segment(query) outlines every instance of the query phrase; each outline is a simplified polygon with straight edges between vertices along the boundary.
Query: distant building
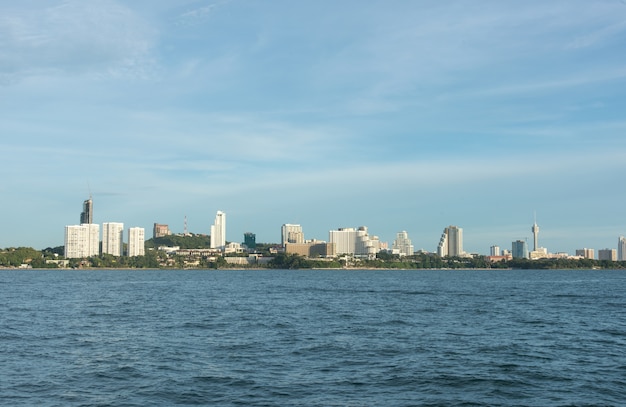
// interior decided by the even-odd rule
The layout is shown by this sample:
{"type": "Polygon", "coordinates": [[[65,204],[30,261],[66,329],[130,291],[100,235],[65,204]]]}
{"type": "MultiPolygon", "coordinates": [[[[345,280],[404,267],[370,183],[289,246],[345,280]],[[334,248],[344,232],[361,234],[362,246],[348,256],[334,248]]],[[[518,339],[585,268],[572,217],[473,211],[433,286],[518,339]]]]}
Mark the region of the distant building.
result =
{"type": "Polygon", "coordinates": [[[336,248],[336,253],[339,255],[345,254],[352,255],[374,257],[380,250],[380,241],[377,236],[369,236],[367,228],[368,227],[362,226],[357,229],[353,228],[340,228],[337,230],[331,230],[329,233],[329,239],[330,243],[334,243],[336,248]]]}
{"type": "Polygon", "coordinates": [[[616,261],[617,259],[617,250],[615,249],[610,249],[606,248],[608,249],[600,249],[598,252],[598,260],[603,260],[616,261]]]}
{"type": "Polygon", "coordinates": [[[540,252],[538,244],[538,240],[539,228],[535,219],[535,221],[531,229],[531,230],[533,234],[533,243],[534,243],[533,247],[533,251],[536,252],[540,252]]]}
{"type": "Polygon", "coordinates": [[[117,222],[108,222],[103,224],[102,235],[102,253],[110,254],[114,256],[123,256],[123,240],[124,224],[117,222]]]}
{"type": "Polygon", "coordinates": [[[167,224],[164,224],[154,223],[153,230],[153,238],[157,238],[164,237],[172,234],[171,233],[167,224]]]}
{"type": "Polygon", "coordinates": [[[548,252],[547,248],[539,247],[536,249],[529,253],[529,258],[533,260],[534,260],[551,257],[552,255],[548,253],[548,252]]]}
{"type": "Polygon", "coordinates": [[[283,224],[281,228],[281,244],[284,248],[287,243],[295,243],[300,244],[304,243],[304,236],[301,225],[297,224],[283,224]]]}
{"type": "Polygon", "coordinates": [[[618,240],[617,256],[617,260],[622,261],[626,261],[626,239],[624,236],[620,236],[618,240]]]}
{"type": "Polygon", "coordinates": [[[249,249],[255,249],[256,247],[256,236],[255,234],[250,232],[246,232],[245,234],[244,232],[244,245],[249,249]]]}
{"type": "Polygon", "coordinates": [[[210,248],[217,249],[223,249],[226,245],[226,214],[221,211],[217,211],[215,220],[214,224],[210,227],[210,248]]]}
{"type": "Polygon", "coordinates": [[[99,255],[99,246],[100,242],[99,237],[99,225],[95,224],[83,224],[79,225],[75,225],[65,226],[64,251],[65,258],[84,258],[99,255]]]}
{"type": "Polygon", "coordinates": [[[145,256],[145,229],[140,227],[131,227],[128,231],[128,257],[141,256],[145,256]]]}
{"type": "Polygon", "coordinates": [[[464,255],[463,246],[463,229],[456,226],[450,226],[445,228],[440,239],[437,249],[437,254],[441,257],[456,257],[464,255]]]}
{"type": "Polygon", "coordinates": [[[529,254],[527,245],[526,241],[521,240],[517,240],[517,241],[512,242],[512,250],[511,252],[512,258],[523,258],[527,259],[529,258],[529,254]]]}
{"type": "Polygon", "coordinates": [[[394,241],[392,246],[392,250],[397,250],[400,256],[410,256],[414,254],[414,247],[411,242],[406,231],[402,231],[397,233],[396,239],[394,241]]]}
{"type": "Polygon", "coordinates": [[[84,201],[83,204],[83,211],[81,212],[80,219],[80,224],[92,224],[93,222],[93,201],[90,195],[90,198],[84,201]]]}
{"type": "Polygon", "coordinates": [[[501,256],[500,247],[496,245],[494,245],[490,247],[490,256],[494,256],[498,257],[501,256]]]}
{"type": "Polygon", "coordinates": [[[595,253],[594,249],[582,248],[584,249],[577,249],[576,252],[576,256],[579,256],[588,259],[595,259],[595,253]]]}
{"type": "Polygon", "coordinates": [[[303,256],[312,258],[321,257],[335,257],[337,253],[336,252],[336,245],[332,243],[313,241],[312,242],[302,243],[287,243],[285,246],[285,253],[292,254],[297,254],[303,256]]]}

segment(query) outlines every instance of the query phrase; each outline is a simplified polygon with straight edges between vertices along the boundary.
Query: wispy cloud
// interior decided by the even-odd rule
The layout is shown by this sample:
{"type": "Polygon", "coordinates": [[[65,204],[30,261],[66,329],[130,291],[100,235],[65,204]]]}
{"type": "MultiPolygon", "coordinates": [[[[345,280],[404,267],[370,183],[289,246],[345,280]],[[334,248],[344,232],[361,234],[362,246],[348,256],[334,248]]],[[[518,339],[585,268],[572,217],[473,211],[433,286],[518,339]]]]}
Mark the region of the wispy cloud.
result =
{"type": "Polygon", "coordinates": [[[154,43],[154,33],[148,25],[130,9],[114,2],[103,0],[89,3],[78,1],[65,1],[57,5],[22,11],[0,17],[0,36],[4,39],[0,44],[0,75],[16,80],[35,75],[79,74],[98,75],[131,75],[145,77],[150,70],[149,66],[155,63],[151,54],[154,43]]]}

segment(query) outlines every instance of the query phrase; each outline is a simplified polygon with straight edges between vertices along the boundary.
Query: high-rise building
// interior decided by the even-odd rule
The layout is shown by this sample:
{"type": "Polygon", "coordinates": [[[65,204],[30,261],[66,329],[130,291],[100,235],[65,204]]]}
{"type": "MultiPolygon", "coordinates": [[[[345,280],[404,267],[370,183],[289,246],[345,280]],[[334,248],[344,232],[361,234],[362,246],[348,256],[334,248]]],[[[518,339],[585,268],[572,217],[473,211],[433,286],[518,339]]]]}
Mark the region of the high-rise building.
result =
{"type": "Polygon", "coordinates": [[[255,234],[250,232],[246,232],[245,234],[244,232],[244,245],[249,249],[255,249],[256,247],[256,236],[255,234]]]}
{"type": "Polygon", "coordinates": [[[337,230],[331,230],[329,233],[329,239],[330,243],[334,243],[336,252],[339,255],[344,254],[362,256],[375,256],[380,250],[380,241],[377,236],[370,236],[368,233],[367,227],[362,226],[357,229],[351,228],[340,228],[337,230]]]}
{"type": "Polygon", "coordinates": [[[114,256],[123,256],[123,240],[124,224],[117,222],[107,222],[103,223],[102,238],[102,253],[110,254],[114,256]]]}
{"type": "Polygon", "coordinates": [[[463,247],[463,229],[456,226],[450,226],[445,228],[440,239],[437,250],[437,254],[441,257],[456,257],[460,256],[464,254],[463,247]]]}
{"type": "Polygon", "coordinates": [[[617,256],[617,260],[620,261],[626,261],[626,239],[624,236],[620,236],[618,240],[617,256]]]}
{"type": "Polygon", "coordinates": [[[396,239],[394,241],[392,245],[392,250],[398,250],[401,256],[407,255],[405,256],[410,256],[414,254],[414,247],[411,242],[406,231],[402,231],[397,233],[396,239]]]}
{"type": "Polygon", "coordinates": [[[490,247],[490,256],[500,256],[500,247],[496,245],[494,245],[490,247]]]}
{"type": "Polygon", "coordinates": [[[83,211],[81,212],[80,219],[80,224],[92,224],[93,222],[93,201],[90,195],[90,198],[84,201],[83,204],[83,211]]]}
{"type": "Polygon", "coordinates": [[[171,232],[167,224],[164,224],[154,223],[153,230],[153,238],[158,238],[167,236],[171,234],[171,232]]]}
{"type": "Polygon", "coordinates": [[[533,234],[533,243],[534,241],[533,251],[537,252],[538,250],[539,252],[538,240],[539,228],[536,222],[536,218],[535,221],[531,229],[531,230],[533,234]]]}
{"type": "Polygon", "coordinates": [[[128,257],[141,256],[145,256],[145,229],[140,227],[131,227],[128,231],[128,257]]]}
{"type": "Polygon", "coordinates": [[[281,228],[281,245],[284,247],[288,243],[293,243],[300,244],[304,243],[304,236],[303,231],[301,225],[297,224],[283,224],[281,228]]]}
{"type": "Polygon", "coordinates": [[[99,224],[82,224],[80,225],[70,225],[65,227],[64,254],[66,258],[82,258],[96,256],[99,254],[99,224]]]}
{"type": "Polygon", "coordinates": [[[525,259],[529,258],[529,253],[526,241],[522,240],[518,240],[513,242],[512,243],[512,249],[511,253],[513,258],[525,258],[525,259]]]}
{"type": "Polygon", "coordinates": [[[223,249],[226,245],[226,214],[221,211],[217,211],[215,221],[210,230],[210,247],[214,249],[223,249]]]}
{"type": "Polygon", "coordinates": [[[606,248],[608,249],[600,249],[598,252],[598,260],[603,260],[616,261],[617,259],[617,250],[615,249],[610,249],[606,248]]]}
{"type": "Polygon", "coordinates": [[[576,256],[579,256],[588,259],[594,259],[595,257],[595,253],[594,249],[582,248],[584,249],[577,249],[576,252],[576,256]]]}

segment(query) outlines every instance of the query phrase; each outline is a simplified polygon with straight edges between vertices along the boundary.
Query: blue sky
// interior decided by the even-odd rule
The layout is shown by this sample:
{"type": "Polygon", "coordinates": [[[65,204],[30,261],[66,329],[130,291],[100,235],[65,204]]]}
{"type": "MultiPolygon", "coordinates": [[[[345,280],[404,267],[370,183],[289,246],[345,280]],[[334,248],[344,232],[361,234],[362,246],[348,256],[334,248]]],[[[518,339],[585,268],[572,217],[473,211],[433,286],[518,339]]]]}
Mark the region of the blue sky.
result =
{"type": "Polygon", "coordinates": [[[371,233],[391,244],[397,232],[407,230],[416,248],[434,251],[443,228],[451,224],[463,227],[466,251],[486,254],[493,243],[509,249],[512,240],[530,238],[534,212],[540,227],[540,243],[552,252],[616,246],[618,236],[626,233],[626,49],[626,2],[617,0],[489,1],[217,1],[152,0],[148,1],[43,1],[0,2],[0,120],[1,176],[0,247],[27,246],[38,248],[63,245],[64,225],[78,223],[83,200],[93,193],[96,223],[119,222],[151,231],[153,222],[167,223],[174,232],[182,232],[186,215],[190,232],[208,233],[217,209],[227,212],[227,241],[243,241],[243,232],[256,232],[258,242],[279,242],[282,223],[301,223],[306,238],[328,239],[329,229],[367,225],[371,233]]]}

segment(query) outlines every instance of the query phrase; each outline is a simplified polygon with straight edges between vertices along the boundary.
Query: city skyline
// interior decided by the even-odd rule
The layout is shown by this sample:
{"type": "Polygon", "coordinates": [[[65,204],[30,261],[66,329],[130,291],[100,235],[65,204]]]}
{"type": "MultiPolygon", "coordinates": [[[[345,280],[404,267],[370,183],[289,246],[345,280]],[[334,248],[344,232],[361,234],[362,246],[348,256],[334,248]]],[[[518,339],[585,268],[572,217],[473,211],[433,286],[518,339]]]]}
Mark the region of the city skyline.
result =
{"type": "MultiPolygon", "coordinates": [[[[311,248],[307,245],[326,244],[334,245],[333,253],[339,253],[357,255],[374,255],[382,250],[390,250],[403,256],[420,252],[431,252],[443,257],[460,257],[478,254],[498,257],[510,255],[514,258],[538,259],[564,255],[594,259],[595,249],[576,249],[572,252],[567,251],[553,252],[539,245],[538,235],[539,231],[535,213],[534,222],[531,228],[533,236],[533,251],[529,251],[527,239],[518,239],[511,242],[511,250],[504,249],[502,254],[498,245],[492,245],[486,253],[478,251],[470,252],[463,251],[463,228],[452,225],[445,227],[435,251],[420,249],[416,250],[407,231],[396,232],[396,237],[391,245],[386,241],[381,241],[378,235],[369,235],[367,226],[340,228],[328,231],[328,240],[317,238],[305,239],[302,224],[283,224],[280,229],[280,246],[284,248],[290,245],[292,253],[304,253],[311,248]]],[[[226,213],[218,210],[209,232],[211,248],[227,252],[227,246],[233,243],[243,245],[247,241],[252,243],[252,249],[256,248],[256,233],[244,232],[242,241],[226,239],[226,213]]],[[[123,238],[124,224],[117,222],[103,222],[102,252],[119,256],[123,255],[123,238]]],[[[74,256],[77,251],[89,252],[87,240],[86,227],[93,226],[99,235],[98,224],[65,225],[65,244],[74,243],[65,253],[70,253],[74,256]],[[81,239],[86,242],[77,244],[81,239]],[[82,232],[84,237],[78,238],[82,232]]],[[[128,229],[128,255],[143,255],[144,247],[139,245],[145,238],[145,228],[133,227],[128,229]]],[[[616,260],[626,260],[626,238],[619,236],[617,249],[599,249],[598,258],[611,258],[606,253],[613,253],[616,260]]],[[[173,233],[167,224],[153,223],[153,238],[168,236],[173,233]]],[[[83,209],[89,201],[89,214],[93,217],[93,198],[84,201],[83,209]]],[[[184,232],[175,234],[186,236],[190,234],[187,228],[187,216],[184,218],[184,232]]],[[[84,219],[85,210],[82,211],[80,220],[84,219]]],[[[329,252],[326,245],[322,252],[329,252]]],[[[273,241],[262,243],[279,244],[273,241]]],[[[314,252],[320,252],[319,246],[314,252]]],[[[94,239],[92,232],[90,239],[94,239]]]]}
{"type": "Polygon", "coordinates": [[[185,215],[191,232],[206,234],[218,208],[229,214],[228,238],[239,242],[245,232],[254,232],[258,242],[278,242],[277,229],[283,224],[302,224],[308,238],[326,239],[333,228],[365,225],[384,242],[392,243],[398,231],[407,231],[416,250],[435,251],[442,228],[452,224],[464,228],[464,252],[487,253],[494,244],[508,250],[517,239],[532,241],[533,212],[538,213],[541,245],[552,252],[573,252],[579,248],[615,248],[617,237],[626,234],[625,190],[620,187],[626,167],[625,71],[626,3],[610,0],[571,0],[508,2],[489,0],[478,3],[451,1],[314,3],[182,0],[156,0],[152,2],[38,0],[0,3],[0,55],[0,127],[3,156],[2,179],[3,210],[0,216],[0,247],[56,247],[64,242],[60,227],[77,223],[76,205],[93,196],[93,223],[116,221],[150,230],[155,222],[169,224],[173,233],[183,233],[185,215]]]}

